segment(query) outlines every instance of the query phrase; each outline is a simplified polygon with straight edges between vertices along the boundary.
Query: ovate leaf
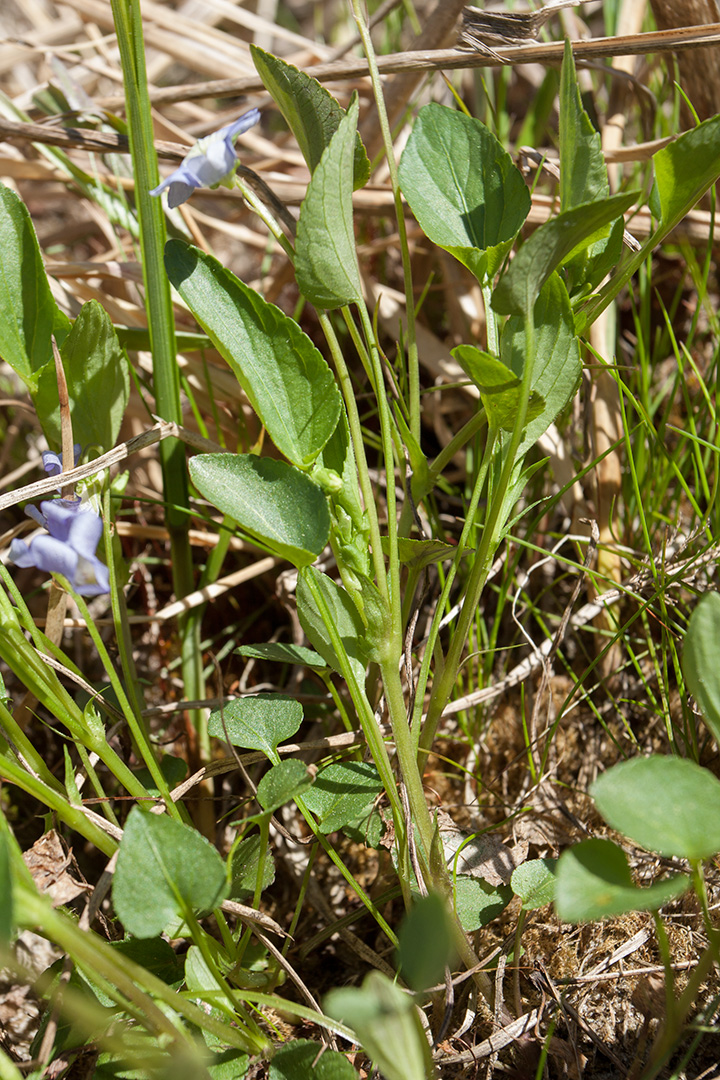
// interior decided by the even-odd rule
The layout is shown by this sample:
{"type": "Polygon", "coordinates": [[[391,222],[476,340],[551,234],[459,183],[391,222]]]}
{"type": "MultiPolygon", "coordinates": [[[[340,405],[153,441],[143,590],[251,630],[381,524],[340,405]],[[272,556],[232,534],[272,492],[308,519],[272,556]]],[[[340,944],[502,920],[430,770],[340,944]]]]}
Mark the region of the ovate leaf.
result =
{"type": "Polygon", "coordinates": [[[224,863],[216,849],[196,830],[166,816],[148,813],[136,807],[130,812],[124,832],[113,880],[113,900],[117,914],[127,931],[137,937],[143,938],[157,936],[172,919],[183,916],[188,907],[196,911],[210,911],[226,896],[226,877],[224,863]]]}
{"type": "Polygon", "coordinates": [[[51,337],[54,333],[59,347],[69,332],[70,322],[57,306],[51,292],[33,225],[26,207],[12,189],[0,184],[0,255],[2,262],[0,277],[0,357],[8,363],[33,393],[37,389],[36,375],[44,365],[52,361],[51,337]]]}
{"type": "Polygon", "coordinates": [[[687,687],[695,699],[716,741],[720,744],[720,593],[712,592],[705,595],[695,608],[689,622],[683,646],[682,667],[687,687]]]}
{"type": "Polygon", "coordinates": [[[361,299],[362,293],[354,236],[352,198],[354,158],[357,131],[358,101],[355,95],[314,172],[301,208],[296,235],[296,275],[300,291],[319,309],[333,309],[361,299]]]}
{"type": "Polygon", "coordinates": [[[400,185],[413,213],[429,239],[451,253],[481,280],[494,275],[528,214],[531,201],[525,181],[509,155],[489,129],[479,121],[447,107],[432,102],[421,109],[401,158],[399,169],[400,185]]]}
{"type": "Polygon", "coordinates": [[[208,721],[208,734],[227,740],[232,745],[247,749],[261,750],[271,761],[278,762],[277,748],[278,744],[292,737],[300,728],[303,718],[302,704],[293,698],[275,692],[244,696],[228,703],[222,710],[214,711],[208,721]]]}
{"type": "Polygon", "coordinates": [[[272,767],[262,778],[258,786],[257,795],[258,801],[266,812],[273,812],[281,806],[303,794],[313,782],[313,778],[304,763],[295,759],[288,759],[272,767]]]}
{"type": "Polygon", "coordinates": [[[600,776],[591,787],[591,793],[601,814],[610,825],[647,849],[666,856],[675,856],[688,859],[706,859],[720,852],[720,781],[712,773],[691,761],[670,756],[654,755],[647,758],[636,758],[612,767],[600,776]]]}
{"type": "Polygon", "coordinates": [[[340,830],[349,823],[356,823],[367,817],[372,809],[376,799],[384,788],[377,769],[373,764],[365,762],[349,762],[329,766],[318,773],[312,789],[305,796],[305,806],[319,817],[319,832],[326,834],[340,830]]]}
{"type": "Polygon", "coordinates": [[[330,521],[325,494],[306,475],[284,462],[253,455],[209,454],[192,458],[189,465],[192,481],[206,498],[272,551],[297,566],[307,565],[315,560],[324,548],[329,536],[330,521]]]}
{"type": "Polygon", "coordinates": [[[480,878],[463,875],[456,875],[454,883],[455,905],[457,914],[465,932],[472,932],[488,924],[500,916],[513,897],[513,889],[508,885],[495,886],[480,878]]]}
{"type": "MultiPolygon", "coordinates": [[[[318,81],[287,62],[251,43],[250,50],[255,66],[263,83],[280,110],[296,139],[312,174],[345,114],[338,102],[318,81]]],[[[359,134],[356,134],[354,157],[354,189],[360,188],[368,181],[370,173],[370,164],[359,134]]]]}
{"type": "MultiPolygon", "coordinates": [[[[68,389],[74,441],[84,449],[92,447],[105,452],[115,445],[129,396],[130,378],[127,360],[109,316],[97,301],[91,300],[83,306],[60,350],[68,389]]],[[[55,363],[48,363],[40,373],[39,390],[35,403],[47,436],[59,446],[61,442],[59,404],[55,363]]]]}
{"type": "Polygon", "coordinates": [[[327,362],[294,320],[266,301],[211,256],[178,240],[170,240],[165,248],[165,263],[170,280],[231,368],[278,450],[297,466],[307,466],[313,462],[334,431],[341,412],[340,394],[327,362]]]}
{"type": "Polygon", "coordinates": [[[654,911],[686,891],[690,884],[689,879],[681,875],[664,879],[647,888],[641,889],[634,886],[625,854],[617,845],[605,839],[590,839],[567,850],[559,860],[556,877],[556,908],[559,918],[568,922],[592,921],[633,911],[654,911]]]}

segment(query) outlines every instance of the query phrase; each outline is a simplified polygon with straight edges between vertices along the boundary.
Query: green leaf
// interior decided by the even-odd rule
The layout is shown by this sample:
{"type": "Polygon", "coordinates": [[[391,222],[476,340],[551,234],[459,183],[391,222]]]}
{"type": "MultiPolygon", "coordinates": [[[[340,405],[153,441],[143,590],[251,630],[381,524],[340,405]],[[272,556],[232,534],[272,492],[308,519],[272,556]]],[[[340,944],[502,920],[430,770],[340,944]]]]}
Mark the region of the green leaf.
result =
{"type": "MultiPolygon", "coordinates": [[[[105,452],[115,446],[129,396],[130,378],[127,360],[108,315],[96,300],[84,304],[60,350],[68,389],[74,441],[84,449],[92,447],[105,452]]],[[[54,362],[49,362],[39,374],[38,392],[34,400],[47,437],[59,446],[61,439],[57,378],[54,362]]]]}
{"type": "Polygon", "coordinates": [[[241,697],[228,703],[222,710],[214,711],[208,721],[208,733],[241,748],[260,750],[273,762],[278,762],[277,748],[278,744],[292,737],[300,728],[303,718],[302,704],[294,698],[275,693],[264,693],[241,697]]]}
{"type": "Polygon", "coordinates": [[[325,998],[325,1011],[331,1016],[350,1025],[356,1033],[363,1047],[386,1080],[424,1080],[435,1075],[429,1046],[412,997],[404,992],[379,971],[372,971],[364,980],[361,988],[334,989],[325,998]]]}
{"type": "MultiPolygon", "coordinates": [[[[400,562],[417,569],[445,560],[454,558],[456,551],[456,547],[439,540],[421,540],[412,538],[398,537],[398,555],[400,562]]],[[[389,554],[389,541],[388,537],[381,537],[382,547],[385,554],[389,554]]],[[[473,549],[467,547],[464,552],[468,554],[472,553],[473,549]]]]}
{"type": "Polygon", "coordinates": [[[246,645],[236,648],[236,653],[244,657],[260,659],[304,666],[317,670],[325,670],[327,665],[320,655],[311,649],[289,643],[265,643],[254,645],[246,645]]]}
{"type": "Polygon", "coordinates": [[[492,306],[499,314],[512,314],[529,317],[543,286],[565,259],[575,252],[606,236],[610,225],[628,209],[635,199],[635,193],[625,193],[594,201],[561,213],[535,230],[520,249],[493,293],[492,306]]]}
{"type": "Polygon", "coordinates": [[[341,398],[332,373],[326,361],[297,323],[246,285],[211,256],[178,240],[170,240],[165,249],[165,263],[170,280],[231,368],[278,450],[297,466],[306,467],[314,461],[335,430],[341,411],[341,398]]]}
{"type": "Polygon", "coordinates": [[[524,862],[514,870],[511,879],[511,886],[514,893],[521,898],[523,910],[536,910],[552,903],[555,898],[555,870],[558,860],[550,859],[535,859],[524,862]]]}
{"type": "Polygon", "coordinates": [[[452,254],[481,280],[494,276],[528,214],[531,204],[530,195],[522,175],[492,132],[479,121],[447,107],[431,102],[420,110],[399,164],[400,185],[414,215],[429,239],[452,254]]]}
{"type": "Polygon", "coordinates": [[[12,876],[11,875],[11,858],[9,846],[6,836],[0,831],[0,949],[4,949],[9,945],[14,927],[12,876]]]}
{"type": "Polygon", "coordinates": [[[465,932],[472,932],[487,925],[500,916],[513,897],[513,889],[507,885],[494,886],[482,879],[465,875],[457,875],[454,880],[455,892],[455,909],[465,932]]]}
{"type": "Polygon", "coordinates": [[[682,667],[687,687],[695,699],[716,741],[720,744],[720,593],[710,592],[703,597],[695,608],[689,622],[683,646],[682,667]]]}
{"type": "MultiPolygon", "coordinates": [[[[259,871],[261,847],[261,836],[256,832],[242,840],[233,848],[229,857],[229,869],[230,883],[229,898],[241,902],[246,902],[254,896],[259,871]]],[[[270,846],[266,845],[261,891],[263,891],[272,884],[275,878],[275,867],[270,846]]]]}
{"type": "Polygon", "coordinates": [[[320,1055],[318,1042],[309,1040],[293,1040],[278,1048],[269,1065],[269,1080],[357,1080],[358,1074],[350,1063],[345,1055],[337,1051],[326,1050],[320,1055]]]}
{"type": "Polygon", "coordinates": [[[37,387],[36,374],[52,360],[51,335],[55,335],[59,347],[70,330],[70,322],[57,306],[51,292],[33,225],[26,207],[12,190],[0,183],[0,251],[2,255],[2,272],[0,276],[0,354],[34,394],[37,387]]]}
{"type": "Polygon", "coordinates": [[[362,291],[354,237],[352,200],[353,168],[358,112],[358,100],[355,94],[346,115],[341,121],[314,172],[301,208],[296,235],[296,275],[300,291],[319,309],[333,309],[362,299],[362,291]]]}
{"type": "Polygon", "coordinates": [[[193,457],[189,465],[191,479],[200,492],[225,514],[234,519],[240,526],[274,553],[299,567],[313,562],[323,550],[328,540],[330,521],[326,498],[320,488],[304,474],[284,462],[254,455],[210,454],[193,457]]]}
{"type": "MultiPolygon", "coordinates": [[[[295,137],[312,175],[319,163],[322,155],[346,113],[336,100],[318,81],[287,62],[251,44],[250,49],[254,64],[263,83],[278,107],[295,137]]],[[[370,177],[370,164],[359,134],[356,134],[354,157],[354,189],[362,188],[370,177]]]]}
{"type": "Polygon", "coordinates": [[[157,937],[172,919],[182,915],[188,907],[202,912],[211,910],[225,898],[227,886],[224,862],[216,849],[195,829],[162,815],[148,813],[134,807],[127,819],[113,880],[113,899],[116,912],[127,931],[139,938],[157,937]]]}
{"type": "Polygon", "coordinates": [[[232,1049],[219,1054],[215,1054],[206,1067],[211,1080],[242,1080],[248,1071],[250,1059],[248,1055],[240,1051],[232,1049]]]}
{"type": "Polygon", "coordinates": [[[591,787],[591,793],[601,814],[610,825],[647,849],[663,855],[692,859],[706,859],[720,852],[720,781],[711,773],[690,760],[655,755],[647,758],[636,758],[617,765],[602,774],[591,787]]]}
{"type": "Polygon", "coordinates": [[[179,957],[167,941],[160,937],[144,938],[128,938],[110,943],[112,949],[137,964],[169,985],[177,987],[182,983],[184,975],[184,959],[179,957]]]}
{"type": "MultiPolygon", "coordinates": [[[[538,415],[529,414],[523,439],[518,450],[518,458],[533,445],[575,395],[579,386],[582,369],[579,346],[575,334],[573,314],[566,288],[558,275],[553,275],[544,285],[533,309],[535,363],[531,387],[545,406],[538,415]]],[[[524,369],[526,341],[526,325],[523,319],[513,316],[506,322],[501,339],[501,354],[504,365],[521,378],[524,369]]]]}
{"type": "Polygon", "coordinates": [[[270,813],[304,793],[313,783],[313,778],[304,763],[295,759],[288,759],[272,767],[262,778],[258,786],[257,799],[265,812],[270,813]]]}
{"type": "MultiPolygon", "coordinates": [[[[583,107],[570,44],[566,39],[560,86],[559,142],[560,158],[560,210],[566,211],[583,204],[607,197],[610,193],[608,176],[599,133],[593,126],[587,113],[583,107]]],[[[570,293],[581,292],[585,294],[595,287],[616,265],[622,250],[624,223],[618,220],[612,228],[609,236],[597,241],[565,262],[565,279],[570,293]]]]}
{"type": "Polygon", "coordinates": [[[655,177],[662,216],[662,232],[663,236],[677,224],[695,204],[720,174],[720,116],[715,116],[682,135],[655,154],[653,158],[655,177]]]}
{"type": "Polygon", "coordinates": [[[583,107],[570,42],[566,38],[560,84],[559,106],[560,196],[560,207],[562,211],[609,196],[608,175],[603,153],[600,133],[593,126],[587,113],[583,107]]]}
{"type": "Polygon", "coordinates": [[[365,629],[357,609],[347,592],[326,575],[308,565],[299,573],[296,597],[298,614],[301,625],[312,645],[332,669],[342,674],[343,666],[333,647],[329,632],[318,611],[308,584],[308,577],[319,590],[330,612],[334,628],[342,643],[355,676],[362,686],[364,682],[368,658],[364,643],[365,629]]]}
{"type": "MultiPolygon", "coordinates": [[[[519,407],[521,379],[511,371],[507,365],[497,358],[471,345],[461,345],[450,351],[451,355],[457,360],[478,388],[482,403],[486,411],[489,425],[492,429],[512,431],[519,407]]],[[[546,402],[534,391],[528,404],[527,421],[532,421],[543,413],[546,402]]]]}
{"type": "Polygon", "coordinates": [[[690,886],[690,880],[682,875],[664,879],[645,889],[634,888],[626,857],[621,849],[609,840],[591,838],[565,851],[557,864],[555,908],[560,919],[567,922],[586,922],[623,914],[630,911],[654,911],[685,892],[690,886]]]}
{"type": "Polygon", "coordinates": [[[399,973],[407,985],[414,991],[422,991],[442,981],[445,969],[451,962],[453,954],[452,933],[445,902],[436,894],[431,893],[414,903],[399,929],[397,959],[399,973]]]}
{"type": "Polygon", "coordinates": [[[319,819],[319,831],[324,834],[335,832],[347,824],[368,816],[378,796],[384,789],[376,766],[370,763],[353,761],[347,763],[330,765],[318,773],[312,788],[305,796],[304,803],[319,819]]]}

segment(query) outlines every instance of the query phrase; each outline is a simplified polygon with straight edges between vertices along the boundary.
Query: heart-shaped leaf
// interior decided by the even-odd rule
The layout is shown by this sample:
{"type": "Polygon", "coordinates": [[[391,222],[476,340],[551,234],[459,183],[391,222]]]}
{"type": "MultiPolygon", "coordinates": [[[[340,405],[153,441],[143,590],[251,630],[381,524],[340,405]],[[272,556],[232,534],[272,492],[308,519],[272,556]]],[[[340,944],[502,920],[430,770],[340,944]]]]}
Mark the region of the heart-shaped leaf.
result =
{"type": "Polygon", "coordinates": [[[295,759],[288,759],[272,767],[262,778],[258,786],[257,797],[260,804],[267,813],[273,812],[278,808],[305,793],[313,782],[313,778],[304,763],[295,759]]]}
{"type": "Polygon", "coordinates": [[[428,238],[452,254],[472,271],[481,281],[494,275],[528,214],[531,202],[526,183],[509,155],[489,129],[478,120],[442,105],[431,103],[420,109],[400,162],[399,175],[401,188],[416,218],[428,238]]]}
{"type": "Polygon", "coordinates": [[[533,859],[521,864],[512,872],[511,885],[514,892],[522,901],[522,910],[535,910],[552,903],[555,897],[555,873],[557,860],[549,859],[533,859]]]}
{"type": "Polygon", "coordinates": [[[244,696],[230,702],[220,710],[214,711],[208,721],[208,734],[227,740],[232,745],[247,749],[261,750],[273,762],[278,762],[277,748],[278,744],[292,737],[300,728],[303,718],[302,704],[292,697],[274,693],[261,694],[244,696]]]}
{"type": "Polygon", "coordinates": [[[130,812],[120,846],[113,881],[113,902],[118,916],[128,932],[141,938],[157,936],[172,919],[183,916],[188,907],[196,911],[210,911],[224,899],[227,889],[225,866],[216,849],[196,830],[166,816],[148,813],[136,807],[130,812]]]}

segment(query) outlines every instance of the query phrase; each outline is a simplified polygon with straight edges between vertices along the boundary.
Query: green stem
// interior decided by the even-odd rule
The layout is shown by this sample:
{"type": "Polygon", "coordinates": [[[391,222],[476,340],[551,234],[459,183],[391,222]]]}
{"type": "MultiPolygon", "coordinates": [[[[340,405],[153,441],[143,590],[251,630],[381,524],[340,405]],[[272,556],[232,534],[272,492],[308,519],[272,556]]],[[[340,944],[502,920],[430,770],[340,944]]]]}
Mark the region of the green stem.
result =
{"type": "Polygon", "coordinates": [[[450,645],[443,670],[433,686],[426,719],[420,740],[420,749],[428,750],[432,744],[442,711],[450,698],[456,681],[462,653],[477,606],[503,530],[512,506],[507,505],[511,480],[525,425],[531,389],[534,364],[534,324],[532,310],[525,316],[525,357],[516,418],[511,438],[505,454],[501,476],[489,506],[480,544],[470,575],[464,601],[450,645]]]}
{"type": "Polygon", "coordinates": [[[389,602],[392,621],[392,635],[388,650],[390,664],[394,661],[396,668],[403,649],[401,617],[400,568],[398,547],[395,475],[395,459],[392,435],[392,427],[379,352],[366,305],[363,300],[357,304],[374,374],[384,462],[386,486],[388,545],[388,568],[389,590],[385,576],[377,583],[383,595],[389,602]]]}
{"type": "MultiPolygon", "coordinates": [[[[361,0],[352,0],[353,14],[367,59],[387,161],[395,208],[403,272],[407,319],[407,339],[410,430],[419,445],[421,440],[419,363],[415,321],[415,305],[409,249],[397,166],[380,76],[370,32],[364,17],[361,0]]],[[[378,382],[378,391],[383,383],[378,382]]]]}
{"type": "MultiPolygon", "coordinates": [[[[420,738],[423,704],[432,661],[443,615],[453,584],[465,552],[471,532],[474,528],[478,505],[485,486],[498,434],[491,430],[486,444],[483,460],[477,474],[463,529],[433,617],[416,686],[415,706],[412,721],[413,738],[416,746],[420,745],[420,738]]],[[[434,729],[428,737],[430,744],[434,738],[434,729]]],[[[441,677],[441,672],[436,672],[437,677],[441,677]]]]}
{"type": "Polygon", "coordinates": [[[354,387],[331,321],[327,313],[318,311],[318,316],[332,356],[346,408],[349,428],[356,460],[360,487],[368,520],[373,563],[378,588],[385,599],[389,601],[385,568],[382,551],[382,544],[374,492],[368,469],[364,443],[354,387]]]}
{"type": "Polygon", "coordinates": [[[117,843],[84,815],[81,810],[69,803],[64,795],[54,786],[47,784],[38,777],[33,776],[11,759],[9,748],[5,740],[0,737],[0,778],[19,787],[57,814],[58,818],[102,852],[109,858],[116,851],[117,843]]]}
{"type": "Polygon", "coordinates": [[[46,901],[26,887],[17,889],[17,910],[22,912],[22,924],[29,927],[37,927],[90,973],[98,973],[147,1016],[150,1029],[164,1033],[194,1054],[195,1047],[190,1033],[185,1034],[182,1026],[177,1026],[153,1000],[150,994],[188,1022],[212,1034],[225,1044],[253,1054],[265,1048],[265,1043],[249,1042],[234,1028],[214,1019],[146,969],[124,956],[93,933],[81,930],[74,921],[60,912],[52,909],[46,901]]]}
{"type": "MultiPolygon", "coordinates": [[[[124,80],[129,140],[132,157],[148,329],[153,360],[153,380],[157,414],[166,420],[182,424],[182,414],[173,311],[169,280],[165,270],[163,255],[166,236],[165,219],[161,201],[149,193],[159,182],[145,60],[140,0],[111,0],[112,9],[124,80]]],[[[166,439],[161,442],[159,450],[162,471],[167,526],[170,538],[172,575],[175,595],[179,600],[194,589],[192,555],[188,535],[189,494],[184,448],[180,440],[166,439]]],[[[179,620],[184,691],[189,700],[200,700],[205,697],[199,621],[186,617],[179,620]]],[[[209,740],[198,715],[194,716],[201,753],[209,750],[209,740]]]]}

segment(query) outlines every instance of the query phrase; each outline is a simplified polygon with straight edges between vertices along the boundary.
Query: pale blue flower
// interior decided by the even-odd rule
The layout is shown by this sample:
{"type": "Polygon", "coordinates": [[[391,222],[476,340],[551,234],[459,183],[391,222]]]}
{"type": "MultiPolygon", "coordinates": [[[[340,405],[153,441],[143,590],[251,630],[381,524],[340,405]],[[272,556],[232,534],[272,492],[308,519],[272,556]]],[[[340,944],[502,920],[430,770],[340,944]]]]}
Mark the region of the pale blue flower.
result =
{"type": "Polygon", "coordinates": [[[36,536],[28,543],[19,539],[12,540],[9,555],[10,560],[19,567],[34,567],[45,572],[63,574],[79,595],[92,596],[110,592],[108,568],[95,554],[103,527],[100,517],[92,510],[82,508],[80,500],[53,499],[40,503],[41,512],[34,507],[27,507],[26,512],[47,529],[47,533],[36,536]]]}
{"type": "Polygon", "coordinates": [[[168,188],[168,205],[171,210],[188,200],[195,189],[201,187],[213,187],[228,179],[233,174],[237,164],[237,158],[234,147],[234,139],[260,121],[259,109],[251,109],[237,120],[195,143],[179,167],[149,193],[156,196],[168,188]]]}
{"type": "MultiPolygon", "coordinates": [[[[63,463],[61,454],[49,450],[42,452],[43,469],[48,475],[52,476],[61,474],[63,470],[63,463]]],[[[80,444],[74,444],[73,450],[74,454],[74,466],[78,465],[81,454],[81,448],[80,444]]]]}

